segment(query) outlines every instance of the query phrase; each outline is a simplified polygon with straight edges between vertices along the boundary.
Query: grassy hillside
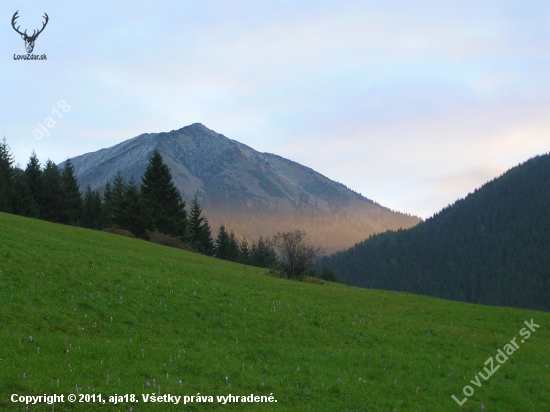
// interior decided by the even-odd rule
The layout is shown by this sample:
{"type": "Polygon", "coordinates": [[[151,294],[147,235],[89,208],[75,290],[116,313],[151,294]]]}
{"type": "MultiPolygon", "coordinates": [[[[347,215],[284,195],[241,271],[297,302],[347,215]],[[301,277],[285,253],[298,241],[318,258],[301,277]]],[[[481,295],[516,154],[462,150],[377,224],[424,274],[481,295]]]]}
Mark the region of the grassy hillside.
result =
{"type": "MultiPolygon", "coordinates": [[[[281,411],[479,411],[482,402],[488,411],[550,411],[550,331],[550,314],[540,312],[465,304],[400,293],[359,289],[328,283],[320,285],[289,281],[267,276],[263,270],[222,261],[129,238],[0,214],[0,410],[24,411],[24,405],[10,402],[11,395],[71,394],[81,387],[81,393],[136,394],[141,403],[111,405],[68,403],[55,405],[55,410],[94,411],[220,410],[281,411]],[[462,389],[483,368],[485,360],[507,344],[532,317],[540,327],[489,380],[484,382],[461,408],[450,397],[463,398],[462,389]],[[167,404],[143,404],[141,394],[213,395],[215,403],[167,404]],[[273,394],[278,403],[218,404],[215,395],[268,395],[273,394]]],[[[51,405],[29,406],[30,411],[50,411],[51,405]]]]}

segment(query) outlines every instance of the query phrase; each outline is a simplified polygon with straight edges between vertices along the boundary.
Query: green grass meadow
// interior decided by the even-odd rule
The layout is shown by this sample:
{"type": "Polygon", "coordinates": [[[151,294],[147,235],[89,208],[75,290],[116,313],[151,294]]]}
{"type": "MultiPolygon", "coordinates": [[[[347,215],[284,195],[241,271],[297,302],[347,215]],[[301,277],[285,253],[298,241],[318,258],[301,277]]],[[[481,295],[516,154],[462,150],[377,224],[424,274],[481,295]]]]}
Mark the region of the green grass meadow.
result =
{"type": "Polygon", "coordinates": [[[550,313],[474,305],[400,293],[355,288],[326,282],[319,284],[291,281],[268,276],[266,271],[116,235],[60,225],[0,213],[0,411],[25,411],[26,404],[11,402],[11,395],[65,394],[65,404],[28,406],[28,411],[199,411],[222,410],[270,411],[480,411],[482,403],[487,411],[550,411],[550,313]],[[478,371],[483,373],[484,362],[516,336],[520,347],[480,388],[470,383],[478,371]],[[68,403],[67,394],[84,394],[101,394],[106,399],[112,395],[136,394],[139,403],[68,403]],[[216,395],[273,395],[277,403],[217,403],[216,395]],[[181,404],[143,403],[141,394],[182,395],[181,404]],[[521,344],[519,331],[531,317],[541,327],[521,344]],[[460,407],[450,396],[463,399],[463,386],[470,385],[476,392],[460,407]],[[215,402],[183,403],[183,395],[194,396],[212,396],[215,402]]]}

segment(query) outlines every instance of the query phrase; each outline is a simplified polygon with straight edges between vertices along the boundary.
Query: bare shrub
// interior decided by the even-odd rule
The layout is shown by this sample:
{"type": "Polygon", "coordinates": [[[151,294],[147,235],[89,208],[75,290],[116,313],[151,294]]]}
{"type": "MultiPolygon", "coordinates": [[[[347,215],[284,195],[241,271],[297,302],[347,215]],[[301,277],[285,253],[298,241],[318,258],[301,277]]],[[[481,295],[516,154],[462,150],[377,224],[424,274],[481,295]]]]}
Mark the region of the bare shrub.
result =
{"type": "Polygon", "coordinates": [[[311,266],[314,259],[323,253],[323,248],[319,246],[315,246],[307,242],[307,236],[305,231],[301,230],[286,232],[279,232],[273,236],[272,243],[279,253],[281,271],[285,274],[287,278],[303,280],[307,274],[308,270],[311,266]]]}

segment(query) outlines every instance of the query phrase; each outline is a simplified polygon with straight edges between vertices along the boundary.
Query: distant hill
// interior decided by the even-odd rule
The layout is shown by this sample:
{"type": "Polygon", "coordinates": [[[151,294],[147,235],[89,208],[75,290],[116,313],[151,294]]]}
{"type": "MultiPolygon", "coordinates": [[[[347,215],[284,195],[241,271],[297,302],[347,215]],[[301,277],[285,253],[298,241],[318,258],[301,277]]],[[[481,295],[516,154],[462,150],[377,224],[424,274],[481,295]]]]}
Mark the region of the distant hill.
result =
{"type": "Polygon", "coordinates": [[[261,235],[269,236],[280,230],[304,229],[312,239],[333,252],[347,248],[372,234],[391,229],[408,228],[418,223],[420,219],[387,209],[340,184],[333,181],[311,169],[277,155],[258,152],[247,146],[213,131],[200,124],[194,124],[183,128],[166,133],[144,134],[106,149],[76,157],[72,159],[80,186],[83,190],[88,184],[93,188],[102,191],[106,183],[111,181],[119,168],[126,180],[133,179],[139,184],[149,158],[155,149],[161,153],[166,164],[170,167],[174,181],[188,202],[197,193],[215,232],[221,223],[236,231],[236,235],[256,239],[261,235]]]}
{"type": "Polygon", "coordinates": [[[350,249],[325,258],[321,263],[327,265],[339,276],[358,286],[403,291],[468,302],[527,308],[550,311],[550,155],[546,154],[532,159],[512,169],[468,196],[411,229],[377,235],[356,245],[350,249]]]}

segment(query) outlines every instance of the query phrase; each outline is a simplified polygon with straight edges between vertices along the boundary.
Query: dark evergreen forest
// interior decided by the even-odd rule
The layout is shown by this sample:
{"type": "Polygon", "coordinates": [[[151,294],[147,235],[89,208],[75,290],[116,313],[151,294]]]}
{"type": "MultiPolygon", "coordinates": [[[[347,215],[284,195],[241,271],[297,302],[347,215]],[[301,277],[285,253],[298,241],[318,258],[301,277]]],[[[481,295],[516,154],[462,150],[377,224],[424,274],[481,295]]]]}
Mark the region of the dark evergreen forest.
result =
{"type": "Polygon", "coordinates": [[[545,154],[531,159],[506,173],[411,229],[375,235],[347,250],[322,259],[318,264],[318,270],[325,265],[339,277],[356,286],[407,292],[481,304],[516,307],[550,311],[550,154],[545,154]]]}

